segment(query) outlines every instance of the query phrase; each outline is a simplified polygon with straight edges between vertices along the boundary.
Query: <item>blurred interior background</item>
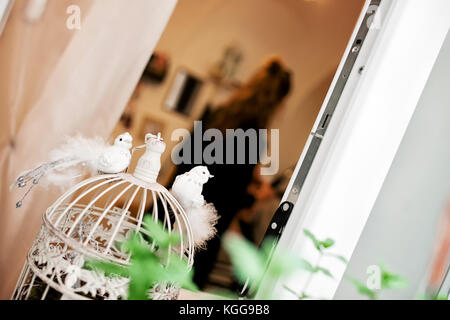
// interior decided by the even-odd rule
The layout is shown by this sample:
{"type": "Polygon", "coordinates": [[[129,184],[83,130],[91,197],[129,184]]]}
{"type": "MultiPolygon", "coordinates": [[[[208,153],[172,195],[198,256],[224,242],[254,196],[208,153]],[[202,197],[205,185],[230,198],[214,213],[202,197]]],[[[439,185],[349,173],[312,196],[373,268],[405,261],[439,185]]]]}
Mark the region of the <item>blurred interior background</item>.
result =
{"type": "MultiPolygon", "coordinates": [[[[259,245],[278,205],[315,120],[360,12],[364,1],[298,1],[294,0],[280,1],[269,0],[227,1],[216,0],[204,2],[200,6],[198,0],[185,0],[179,2],[119,122],[114,130],[113,137],[127,130],[137,139],[136,144],[142,144],[146,132],[161,132],[170,150],[179,142],[169,140],[174,129],[181,128],[192,130],[194,120],[200,120],[206,109],[213,109],[226,100],[255,72],[266,58],[275,55],[281,58],[291,72],[292,88],[282,108],[271,122],[271,128],[280,129],[280,167],[277,175],[260,177],[270,186],[266,194],[256,201],[250,210],[244,209],[236,216],[229,230],[238,233],[259,245]]],[[[231,267],[225,252],[221,250],[205,290],[210,291],[223,288],[236,289],[231,267]]],[[[170,160],[170,152],[164,152],[159,181],[165,186],[172,181],[175,167],[170,160]]],[[[214,178],[209,183],[214,184],[214,178]]]]}

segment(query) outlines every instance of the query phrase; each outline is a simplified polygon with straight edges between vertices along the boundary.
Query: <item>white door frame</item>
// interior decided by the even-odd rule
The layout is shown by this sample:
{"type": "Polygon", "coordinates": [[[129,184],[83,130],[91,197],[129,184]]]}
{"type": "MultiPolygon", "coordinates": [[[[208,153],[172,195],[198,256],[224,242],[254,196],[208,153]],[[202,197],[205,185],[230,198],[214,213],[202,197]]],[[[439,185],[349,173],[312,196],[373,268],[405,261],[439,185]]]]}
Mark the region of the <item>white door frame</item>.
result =
{"type": "MultiPolygon", "coordinates": [[[[374,18],[374,26],[368,33],[346,83],[306,178],[303,183],[289,220],[285,227],[273,257],[277,259],[278,252],[291,252],[313,262],[318,255],[313,246],[303,233],[303,229],[308,229],[320,238],[330,237],[336,241],[334,251],[350,259],[417,104],[450,26],[450,0],[382,0],[374,18]]],[[[312,131],[282,201],[289,199],[295,185],[295,181],[313,139],[320,128],[323,114],[342,73],[345,61],[352,52],[357,33],[367,14],[372,10],[368,0],[365,5],[312,131]]],[[[342,277],[346,267],[339,261],[326,258],[320,264],[333,273],[334,279],[318,274],[308,285],[308,292],[312,297],[332,299],[342,277]]],[[[269,290],[281,298],[296,298],[284,288],[284,284],[299,292],[307,278],[304,272],[286,279],[271,280],[263,279],[256,297],[263,291],[269,290]]]]}

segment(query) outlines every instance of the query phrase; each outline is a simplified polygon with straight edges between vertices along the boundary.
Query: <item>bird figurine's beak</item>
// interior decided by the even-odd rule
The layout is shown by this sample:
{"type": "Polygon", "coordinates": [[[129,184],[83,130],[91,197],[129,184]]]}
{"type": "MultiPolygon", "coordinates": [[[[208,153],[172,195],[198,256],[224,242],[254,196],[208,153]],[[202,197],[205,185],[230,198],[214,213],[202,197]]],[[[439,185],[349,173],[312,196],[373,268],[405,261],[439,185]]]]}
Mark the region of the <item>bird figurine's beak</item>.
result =
{"type": "Polygon", "coordinates": [[[209,174],[209,178],[213,178],[215,176],[213,175],[209,174]]]}

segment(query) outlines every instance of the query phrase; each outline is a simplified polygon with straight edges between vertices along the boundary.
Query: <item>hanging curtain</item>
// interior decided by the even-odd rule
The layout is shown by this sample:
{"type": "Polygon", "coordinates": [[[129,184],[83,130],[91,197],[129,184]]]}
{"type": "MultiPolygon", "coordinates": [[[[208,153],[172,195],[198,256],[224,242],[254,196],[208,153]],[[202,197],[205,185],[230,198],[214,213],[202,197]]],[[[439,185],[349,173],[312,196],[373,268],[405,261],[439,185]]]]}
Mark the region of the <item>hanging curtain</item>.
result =
{"type": "Polygon", "coordinates": [[[15,204],[24,191],[9,192],[9,186],[23,170],[34,166],[47,157],[49,151],[60,144],[64,136],[80,133],[87,137],[99,135],[107,139],[126,105],[155,46],[176,4],[176,0],[135,0],[131,1],[117,0],[74,0],[70,1],[50,0],[16,0],[8,21],[0,38],[0,170],[0,299],[9,299],[27,253],[41,224],[43,211],[62,193],[57,189],[35,189],[18,210],[15,204]],[[80,29],[69,29],[66,24],[73,11],[67,12],[67,8],[74,4],[80,9],[81,19],[80,29]],[[36,8],[28,8],[33,1],[36,8]]]}

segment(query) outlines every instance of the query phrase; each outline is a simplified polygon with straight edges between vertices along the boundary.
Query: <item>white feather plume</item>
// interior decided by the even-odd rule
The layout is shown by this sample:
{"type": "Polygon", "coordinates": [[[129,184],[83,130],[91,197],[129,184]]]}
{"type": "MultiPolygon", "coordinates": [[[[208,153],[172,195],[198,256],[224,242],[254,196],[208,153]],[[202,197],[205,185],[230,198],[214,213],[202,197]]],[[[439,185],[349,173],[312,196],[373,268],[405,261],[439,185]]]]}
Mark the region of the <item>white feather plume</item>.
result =
{"type": "Polygon", "coordinates": [[[41,164],[30,170],[24,172],[10,185],[10,190],[17,188],[27,188],[21,199],[16,204],[17,208],[21,207],[24,199],[35,185],[55,185],[64,188],[74,184],[81,177],[88,173],[95,174],[99,172],[110,173],[117,173],[123,171],[128,167],[131,157],[130,149],[132,146],[132,137],[129,133],[125,133],[118,136],[114,142],[114,145],[108,145],[105,140],[99,137],[91,138],[85,138],[80,135],[72,137],[66,137],[65,142],[62,146],[51,151],[49,155],[49,161],[41,164]]]}
{"type": "Polygon", "coordinates": [[[52,150],[49,155],[51,162],[60,162],[55,168],[47,173],[44,181],[45,183],[59,186],[63,188],[72,184],[80,177],[88,173],[93,174],[97,174],[97,160],[100,156],[109,146],[104,139],[100,137],[90,138],[86,138],[80,135],[72,137],[67,137],[64,144],[58,148],[52,150]]]}
{"type": "Polygon", "coordinates": [[[105,140],[100,137],[90,138],[86,138],[78,134],[73,137],[66,137],[64,143],[59,147],[50,151],[49,156],[49,161],[44,163],[39,164],[31,170],[23,171],[10,187],[10,190],[22,187],[23,182],[33,181],[34,185],[40,183],[41,186],[55,185],[64,188],[74,183],[80,177],[87,173],[96,174],[96,162],[100,155],[105,151],[108,146],[105,140]]]}
{"type": "Polygon", "coordinates": [[[83,177],[86,172],[83,172],[83,169],[74,167],[72,168],[68,168],[64,170],[60,170],[56,169],[47,173],[45,177],[42,180],[41,186],[46,187],[50,185],[57,186],[64,190],[77,183],[80,178],[83,177]]]}
{"type": "Polygon", "coordinates": [[[58,148],[54,149],[50,152],[50,161],[56,161],[62,159],[68,160],[58,167],[60,170],[82,162],[86,164],[90,169],[95,171],[96,167],[96,161],[105,150],[109,146],[104,139],[100,137],[90,138],[86,138],[80,135],[72,137],[66,137],[64,144],[58,148]]]}
{"type": "Polygon", "coordinates": [[[215,235],[217,231],[215,227],[219,217],[215,208],[213,204],[208,203],[199,207],[195,207],[187,209],[186,212],[193,235],[194,245],[195,249],[204,249],[208,240],[212,239],[215,235]]]}

